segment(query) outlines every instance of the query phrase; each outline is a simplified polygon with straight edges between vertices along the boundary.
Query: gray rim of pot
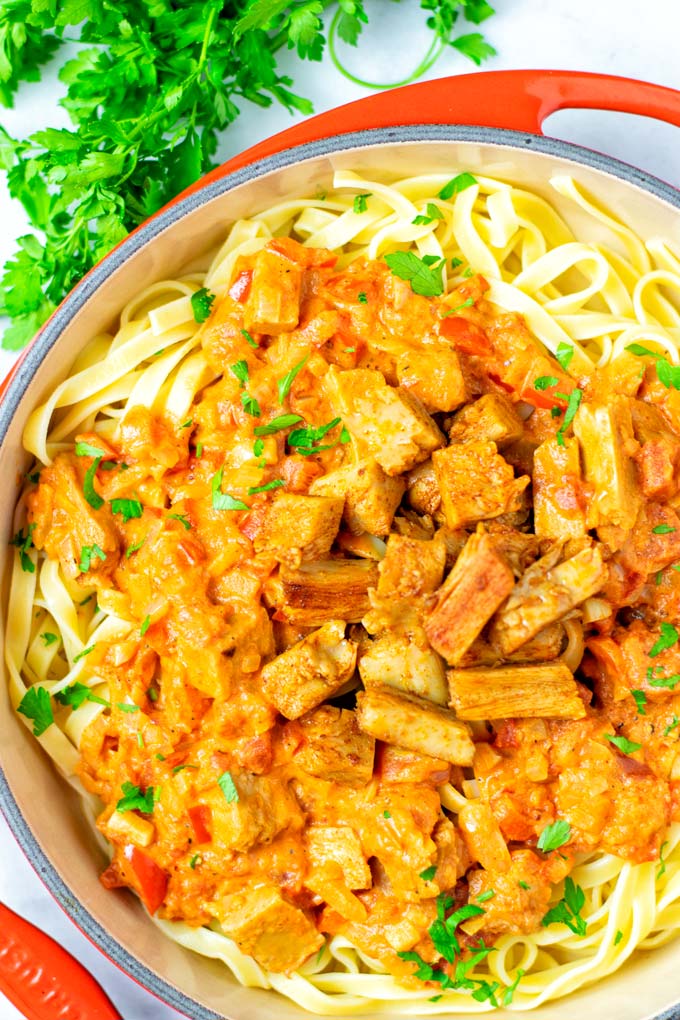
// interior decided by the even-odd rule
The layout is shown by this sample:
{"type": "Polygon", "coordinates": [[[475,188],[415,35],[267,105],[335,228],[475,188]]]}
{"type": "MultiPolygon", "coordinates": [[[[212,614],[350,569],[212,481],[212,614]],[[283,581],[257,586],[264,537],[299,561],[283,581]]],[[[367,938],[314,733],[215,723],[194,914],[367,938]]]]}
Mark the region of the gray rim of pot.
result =
{"type": "MultiPolygon", "coordinates": [[[[178,201],[152,218],[97,265],[85,280],[73,290],[38,336],[14,375],[0,403],[0,443],[4,442],[12,418],[27,388],[45,356],[83,305],[94,297],[105,280],[131,256],[184,216],[214,198],[250,180],[301,161],[354,148],[423,141],[441,141],[495,144],[513,149],[530,150],[570,160],[626,181],[680,209],[680,191],[646,172],[601,153],[557,139],[510,130],[450,124],[369,129],[339,135],[287,149],[228,174],[178,201]]],[[[223,1020],[222,1015],[207,1008],[160,978],[119,944],[74,897],[50,862],[21,813],[0,767],[0,808],[25,855],[49,891],[82,933],[122,970],[161,1000],[194,1020],[223,1020]]],[[[680,1004],[654,1016],[653,1020],[680,1020],[680,1004]]]]}

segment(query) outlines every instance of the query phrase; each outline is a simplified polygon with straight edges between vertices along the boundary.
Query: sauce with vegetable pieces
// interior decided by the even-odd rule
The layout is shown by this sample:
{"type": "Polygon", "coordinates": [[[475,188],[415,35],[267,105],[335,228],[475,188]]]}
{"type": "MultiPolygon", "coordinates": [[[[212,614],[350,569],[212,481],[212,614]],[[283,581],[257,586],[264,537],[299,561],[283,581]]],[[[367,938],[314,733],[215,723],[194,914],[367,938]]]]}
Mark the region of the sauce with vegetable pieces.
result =
{"type": "Polygon", "coordinates": [[[98,605],[133,623],[128,637],[84,649],[92,688],[77,682],[56,696],[64,713],[90,699],[101,708],[82,736],[79,776],[105,805],[97,823],[115,850],[102,882],[134,889],[151,912],[197,926],[215,922],[264,968],[291,973],[338,932],[406,983],[454,987],[457,962],[489,951],[496,936],[561,922],[583,936],[583,891],[568,877],[578,852],[606,851],[636,862],[658,860],[668,822],[680,819],[680,695],[678,482],[680,401],[660,357],[632,350],[588,380],[570,377],[568,344],[551,355],[537,344],[520,318],[491,307],[484,278],[470,275],[453,293],[442,294],[435,266],[358,260],[338,270],[334,254],[279,237],[237,263],[230,289],[222,299],[200,290],[193,304],[205,354],[215,373],[184,422],[134,406],[112,442],[93,431],[43,469],[29,498],[29,537],[74,580],[97,588],[98,605]],[[564,897],[555,905],[553,885],[564,880],[564,897]]]}

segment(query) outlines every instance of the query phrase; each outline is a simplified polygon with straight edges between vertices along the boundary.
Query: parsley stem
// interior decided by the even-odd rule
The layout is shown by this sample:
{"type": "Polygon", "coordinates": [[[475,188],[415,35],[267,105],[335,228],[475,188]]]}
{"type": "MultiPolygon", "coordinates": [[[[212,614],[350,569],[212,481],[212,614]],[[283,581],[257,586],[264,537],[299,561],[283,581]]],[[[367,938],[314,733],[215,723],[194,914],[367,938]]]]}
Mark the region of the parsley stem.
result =
{"type": "Polygon", "coordinates": [[[446,44],[436,35],[420,63],[409,76],[399,81],[391,83],[372,82],[355,76],[342,62],[337,53],[336,45],[337,25],[344,11],[340,5],[336,11],[330,26],[328,36],[328,47],[331,58],[335,66],[343,76],[354,83],[367,88],[385,90],[410,84],[429,70],[442,54],[446,44]]]}

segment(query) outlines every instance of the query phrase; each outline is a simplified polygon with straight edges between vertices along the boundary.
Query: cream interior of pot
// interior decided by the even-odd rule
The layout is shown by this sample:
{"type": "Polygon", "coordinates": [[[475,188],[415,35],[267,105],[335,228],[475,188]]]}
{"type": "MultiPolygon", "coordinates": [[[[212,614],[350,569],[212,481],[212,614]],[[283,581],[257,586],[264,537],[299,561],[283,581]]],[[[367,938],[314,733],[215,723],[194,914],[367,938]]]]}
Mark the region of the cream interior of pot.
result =
{"type": "MultiPolygon", "coordinates": [[[[67,369],[89,338],[111,325],[120,309],[141,287],[163,278],[176,276],[195,256],[219,243],[235,219],[250,215],[289,197],[311,194],[330,186],[334,169],[350,169],[365,175],[378,172],[395,178],[428,172],[479,172],[529,189],[548,199],[566,219],[579,239],[611,241],[611,233],[564,202],[548,183],[553,174],[570,174],[643,238],[664,237],[680,249],[680,211],[671,204],[620,178],[567,159],[527,149],[490,143],[418,140],[355,148],[307,160],[269,172],[209,200],[174,223],[115,269],[79,310],[31,379],[0,451],[0,476],[5,480],[0,507],[0,568],[4,578],[19,478],[28,466],[20,441],[28,414],[65,376],[67,369]]],[[[231,1020],[290,1020],[311,1015],[275,993],[241,988],[221,963],[194,955],[161,935],[132,893],[105,891],[97,879],[106,861],[80,810],[77,794],[62,780],[38,744],[10,709],[4,676],[0,688],[0,760],[19,809],[35,839],[73,897],[65,906],[84,925],[83,908],[132,957],[185,995],[231,1020]]],[[[534,1012],[537,1019],[572,1020],[578,1016],[639,1020],[655,1016],[680,999],[677,976],[680,941],[651,953],[638,954],[607,980],[561,1000],[545,1004],[534,1012]]],[[[138,970],[133,976],[149,985],[150,976],[138,970]]],[[[118,950],[109,945],[106,952],[116,957],[118,950]]],[[[495,1015],[506,1018],[513,1014],[503,1010],[495,1015]]],[[[123,955],[118,961],[131,970],[123,955]]],[[[3,590],[2,620],[6,611],[3,590]]]]}

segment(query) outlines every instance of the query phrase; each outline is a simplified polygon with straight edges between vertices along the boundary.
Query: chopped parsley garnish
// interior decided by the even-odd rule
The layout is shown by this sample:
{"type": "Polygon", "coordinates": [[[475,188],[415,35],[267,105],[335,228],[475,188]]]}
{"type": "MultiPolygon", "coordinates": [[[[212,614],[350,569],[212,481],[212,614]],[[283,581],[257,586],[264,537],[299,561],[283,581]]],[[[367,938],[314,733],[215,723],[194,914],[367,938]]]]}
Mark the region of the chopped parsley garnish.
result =
{"type": "Polygon", "coordinates": [[[173,519],[179,521],[183,526],[187,530],[191,530],[191,523],[186,515],[176,513],[168,514],[169,519],[173,519]]]}
{"type": "Polygon", "coordinates": [[[637,709],[640,715],[645,715],[646,713],[645,705],[647,704],[647,699],[643,690],[639,689],[635,689],[630,692],[635,701],[637,709]]]}
{"type": "Polygon", "coordinates": [[[247,510],[250,508],[244,502],[221,491],[223,472],[223,468],[221,468],[213,477],[211,485],[212,495],[212,504],[214,509],[222,511],[227,510],[247,510]]]}
{"type": "Polygon", "coordinates": [[[666,869],[666,862],[663,855],[665,847],[669,844],[665,840],[660,847],[659,855],[659,859],[661,866],[657,872],[656,877],[657,880],[661,878],[665,873],[666,869]]]}
{"type": "Polygon", "coordinates": [[[614,940],[614,946],[616,946],[622,941],[623,937],[623,933],[621,930],[617,930],[614,940]]]}
{"type": "Polygon", "coordinates": [[[109,707],[111,703],[107,700],[97,695],[87,686],[77,681],[75,681],[59,692],[55,694],[55,698],[60,704],[77,709],[86,701],[109,707]]]}
{"type": "Polygon", "coordinates": [[[268,436],[284,430],[294,425],[303,420],[302,416],[294,414],[284,414],[274,418],[265,425],[259,426],[254,429],[255,436],[268,436]]]}
{"type": "Polygon", "coordinates": [[[368,298],[366,293],[362,291],[363,292],[359,292],[358,297],[358,302],[362,304],[367,304],[368,302],[368,298]]]}
{"type": "Polygon", "coordinates": [[[605,738],[624,754],[631,754],[641,749],[642,745],[631,741],[624,737],[610,734],[604,734],[605,738]]]}
{"type": "Polygon", "coordinates": [[[675,532],[677,530],[675,527],[665,524],[661,524],[656,526],[652,529],[652,534],[667,534],[675,532]]]}
{"type": "Polygon", "coordinates": [[[128,560],[135,552],[139,551],[145,543],[146,539],[142,539],[142,540],[128,547],[125,555],[128,560]]]}
{"type": "Polygon", "coordinates": [[[125,702],[116,703],[116,708],[125,713],[129,714],[133,714],[140,711],[139,705],[125,702]]]}
{"type": "Polygon", "coordinates": [[[292,430],[287,439],[288,445],[301,455],[307,456],[331,449],[340,444],[349,442],[350,437],[348,431],[343,427],[340,437],[335,443],[317,445],[330,431],[341,423],[341,418],[335,418],[328,423],[317,427],[307,426],[303,428],[292,430]]]}
{"type": "Polygon", "coordinates": [[[356,351],[356,347],[347,347],[343,349],[345,353],[353,353],[356,351]]]}
{"type": "Polygon", "coordinates": [[[281,479],[277,479],[259,486],[250,487],[247,491],[249,495],[254,495],[263,492],[269,491],[284,486],[285,482],[281,479]]]}
{"type": "Polygon", "coordinates": [[[199,766],[192,764],[181,764],[173,767],[172,772],[173,774],[177,774],[185,769],[198,770],[199,766]]]}
{"type": "Polygon", "coordinates": [[[432,265],[427,256],[421,259],[414,252],[395,252],[384,255],[385,261],[394,275],[409,282],[414,293],[424,296],[433,297],[440,296],[444,291],[444,286],[441,270],[445,260],[436,260],[432,265]]]}
{"type": "Polygon", "coordinates": [[[367,211],[367,199],[371,197],[373,193],[363,193],[355,195],[353,202],[353,212],[357,214],[363,213],[367,211]]]}
{"type": "Polygon", "coordinates": [[[86,442],[81,441],[81,442],[76,443],[75,450],[76,455],[81,456],[91,457],[95,459],[104,457],[104,451],[86,442]]]}
{"type": "Polygon", "coordinates": [[[143,794],[141,788],[130,782],[124,782],[121,788],[124,796],[118,800],[116,807],[116,811],[122,813],[129,811],[136,810],[146,814],[152,814],[155,801],[155,791],[153,786],[149,786],[143,794]]]}
{"type": "Polygon", "coordinates": [[[427,225],[437,220],[442,220],[444,215],[437,205],[431,202],[428,202],[426,208],[426,214],[420,214],[415,217],[412,222],[413,225],[427,225]]]}
{"type": "Polygon", "coordinates": [[[453,903],[452,899],[444,893],[437,897],[437,920],[432,923],[429,930],[429,934],[435,948],[448,963],[454,963],[456,955],[460,954],[461,949],[456,934],[456,929],[460,923],[468,919],[485,913],[482,907],[469,903],[459,908],[447,917],[446,912],[453,903]]]}
{"type": "Polygon", "coordinates": [[[283,404],[284,400],[288,395],[294,380],[309,359],[309,354],[298,363],[291,368],[282,379],[278,380],[277,384],[279,403],[283,404]]]}
{"type": "Polygon", "coordinates": [[[29,688],[19,704],[17,711],[33,722],[33,735],[37,737],[42,735],[54,722],[50,696],[46,689],[42,687],[35,686],[29,688]]]}
{"type": "Polygon", "coordinates": [[[74,656],[73,663],[75,664],[91,653],[94,650],[95,646],[94,644],[85,648],[80,652],[74,656]]]}
{"type": "Polygon", "coordinates": [[[260,438],[255,440],[253,447],[253,455],[256,457],[261,457],[265,447],[264,440],[260,438]]]}
{"type": "Polygon", "coordinates": [[[564,895],[563,899],[546,913],[541,922],[544,927],[554,923],[564,923],[571,931],[580,936],[585,936],[587,932],[587,923],[579,914],[585,903],[585,895],[581,887],[574,883],[570,876],[565,879],[564,895]]]}
{"type": "Polygon", "coordinates": [[[661,634],[648,653],[648,657],[655,657],[664,651],[672,647],[678,640],[680,636],[674,626],[666,622],[662,622],[660,625],[661,634]]]}
{"type": "Polygon", "coordinates": [[[437,196],[443,200],[448,200],[455,194],[459,193],[473,185],[477,184],[477,179],[471,174],[467,172],[463,172],[454,177],[446,184],[442,187],[437,196]]]}
{"type": "Polygon", "coordinates": [[[190,869],[194,870],[198,864],[202,863],[202,859],[200,854],[196,853],[192,857],[189,863],[190,869]]]}
{"type": "Polygon", "coordinates": [[[136,737],[137,739],[137,743],[140,748],[145,748],[145,744],[143,736],[141,732],[142,731],[137,731],[136,737]]]}
{"type": "Polygon", "coordinates": [[[647,681],[651,687],[674,689],[680,681],[680,674],[674,674],[670,676],[665,676],[664,671],[662,667],[652,668],[650,666],[646,672],[646,677],[647,681]]]}
{"type": "Polygon", "coordinates": [[[573,345],[560,341],[554,356],[564,371],[567,371],[574,355],[574,349],[573,345]]]}
{"type": "Polygon", "coordinates": [[[197,459],[201,459],[203,454],[203,442],[197,442],[195,450],[195,454],[197,459]]]}
{"type": "Polygon", "coordinates": [[[383,817],[386,819],[391,819],[391,814],[388,810],[384,810],[383,813],[383,817]]]}
{"type": "Polygon", "coordinates": [[[671,365],[667,358],[639,344],[630,344],[625,349],[638,356],[649,356],[655,359],[657,376],[660,382],[667,388],[672,388],[680,390],[680,365],[671,365]]]}
{"type": "Polygon", "coordinates": [[[100,547],[96,543],[90,546],[83,546],[81,549],[81,558],[79,564],[79,569],[81,573],[85,573],[89,571],[91,567],[93,558],[97,558],[103,562],[106,560],[106,555],[100,547]]]}
{"type": "Polygon", "coordinates": [[[525,881],[519,879],[518,884],[522,889],[526,890],[530,890],[531,886],[525,881]]]}
{"type": "Polygon", "coordinates": [[[453,269],[460,267],[463,263],[462,259],[458,257],[453,257],[450,264],[453,269]]]}
{"type": "Polygon", "coordinates": [[[563,412],[562,408],[558,406],[551,407],[551,416],[553,419],[557,418],[561,416],[563,412]]]}
{"type": "Polygon", "coordinates": [[[670,724],[666,726],[663,733],[664,737],[667,736],[675,729],[680,725],[680,720],[674,713],[673,719],[670,724]]]}
{"type": "Polygon", "coordinates": [[[583,394],[580,389],[576,388],[569,394],[568,400],[568,404],[562,424],[556,435],[558,445],[564,446],[564,433],[573,420],[580,405],[583,394]]]}
{"type": "Polygon", "coordinates": [[[470,297],[463,302],[447,310],[439,316],[443,319],[455,315],[463,309],[474,306],[474,299],[470,297]]]}
{"type": "Polygon", "coordinates": [[[419,877],[425,881],[432,881],[436,873],[437,869],[437,865],[432,865],[420,873],[419,877]]]}
{"type": "Polygon", "coordinates": [[[158,701],[159,693],[157,688],[153,687],[149,687],[146,692],[147,697],[152,703],[156,703],[158,701]]]}
{"type": "Polygon", "coordinates": [[[35,573],[35,565],[29,554],[29,550],[33,547],[32,534],[36,527],[35,523],[28,525],[26,535],[21,528],[11,540],[11,544],[19,550],[20,563],[22,571],[30,573],[35,573]]]}
{"type": "Polygon", "coordinates": [[[518,968],[515,978],[511,985],[507,986],[503,996],[502,1003],[503,1007],[507,1007],[512,1003],[514,995],[519,983],[525,972],[522,968],[518,968]]]}
{"type": "Polygon", "coordinates": [[[479,895],[476,899],[477,903],[482,903],[487,901],[491,899],[496,895],[495,890],[491,889],[479,895]]]}
{"type": "Polygon", "coordinates": [[[535,379],[534,382],[534,389],[538,391],[543,391],[558,384],[560,380],[556,377],[552,376],[543,376],[535,379]]]}
{"type": "Polygon", "coordinates": [[[58,641],[58,635],[50,632],[46,632],[40,635],[41,638],[45,647],[49,647],[50,646],[58,641]]]}
{"type": "Polygon", "coordinates": [[[123,498],[125,499],[113,499],[111,502],[111,509],[114,514],[120,514],[123,519],[123,523],[127,523],[129,520],[141,518],[143,511],[142,503],[139,500],[123,498]]]}
{"type": "Polygon", "coordinates": [[[104,500],[96,491],[94,487],[94,479],[102,457],[98,456],[88,468],[83,481],[83,491],[86,499],[90,506],[96,510],[101,508],[104,504],[104,500]]]}
{"type": "Polygon", "coordinates": [[[239,794],[231,774],[226,770],[218,779],[218,783],[227,803],[239,802],[239,794]]]}
{"type": "Polygon", "coordinates": [[[193,424],[193,418],[190,418],[184,421],[180,426],[180,429],[185,429],[190,428],[193,424]]]}
{"type": "Polygon", "coordinates": [[[210,314],[216,295],[204,287],[192,294],[191,299],[192,310],[195,321],[200,324],[206,321],[210,314]]]}
{"type": "Polygon", "coordinates": [[[258,400],[246,392],[244,391],[241,395],[241,403],[246,413],[254,417],[260,417],[261,413],[261,409],[258,400]]]}
{"type": "Polygon", "coordinates": [[[140,630],[140,636],[144,636],[148,630],[150,625],[150,617],[151,616],[147,615],[141,625],[140,630]]]}
{"type": "Polygon", "coordinates": [[[249,332],[245,328],[241,328],[240,332],[244,338],[247,342],[252,348],[256,349],[260,346],[253,338],[249,332]]]}
{"type": "Polygon", "coordinates": [[[230,370],[236,377],[240,383],[242,389],[249,382],[249,372],[247,363],[243,358],[230,366],[230,370]]]}
{"type": "Polygon", "coordinates": [[[561,818],[556,821],[546,826],[540,834],[537,845],[538,849],[546,853],[551,852],[566,844],[569,840],[571,836],[571,831],[570,824],[561,818]]]}

